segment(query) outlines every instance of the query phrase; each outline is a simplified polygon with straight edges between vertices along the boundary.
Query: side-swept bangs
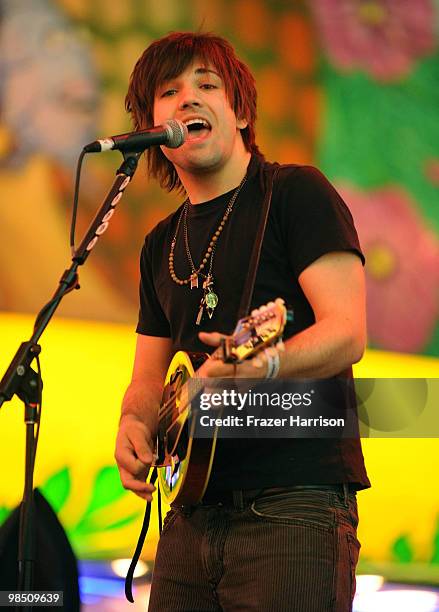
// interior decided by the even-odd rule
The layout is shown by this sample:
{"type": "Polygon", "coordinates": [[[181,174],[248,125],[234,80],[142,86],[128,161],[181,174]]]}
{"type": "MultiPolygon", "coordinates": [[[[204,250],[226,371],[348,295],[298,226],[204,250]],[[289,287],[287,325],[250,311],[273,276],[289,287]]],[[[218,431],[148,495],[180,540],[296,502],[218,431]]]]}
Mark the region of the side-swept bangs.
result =
{"type": "MultiPolygon", "coordinates": [[[[228,100],[238,119],[247,119],[248,126],[241,131],[244,144],[248,151],[258,151],[255,141],[256,99],[256,90],[254,78],[246,65],[238,59],[232,46],[224,39],[209,33],[202,34],[198,33],[176,32],[154,42],[146,49],[134,67],[125,101],[126,110],[130,112],[135,130],[153,125],[154,98],[158,88],[164,83],[178,77],[195,59],[199,60],[202,66],[214,68],[222,78],[228,100]]],[[[147,150],[148,175],[158,179],[162,187],[170,191],[176,188],[182,191],[182,186],[172,163],[168,161],[158,146],[147,150]]]]}

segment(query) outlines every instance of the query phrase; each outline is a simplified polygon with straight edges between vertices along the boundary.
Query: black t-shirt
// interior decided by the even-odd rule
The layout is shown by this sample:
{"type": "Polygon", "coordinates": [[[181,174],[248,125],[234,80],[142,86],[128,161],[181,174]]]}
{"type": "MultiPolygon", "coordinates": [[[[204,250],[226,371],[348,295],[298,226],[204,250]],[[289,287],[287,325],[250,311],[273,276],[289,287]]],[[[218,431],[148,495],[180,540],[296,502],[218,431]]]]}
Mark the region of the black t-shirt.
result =
{"type": "MultiPolygon", "coordinates": [[[[213,352],[198,339],[198,331],[217,331],[229,334],[234,330],[257,227],[255,220],[263,199],[263,159],[253,156],[248,169],[248,177],[221,234],[216,247],[213,264],[214,289],[220,299],[211,319],[205,314],[200,326],[195,324],[203,291],[202,287],[190,290],[190,285],[177,285],[171,278],[168,265],[170,246],[175,234],[182,207],[158,224],[146,238],[141,257],[140,311],[137,333],[172,338],[173,350],[213,352]]],[[[319,170],[309,166],[291,165],[282,167],[273,187],[272,200],[251,304],[253,309],[280,296],[294,312],[294,319],[284,330],[285,339],[307,328],[315,322],[314,314],[297,280],[302,271],[324,254],[335,251],[353,251],[364,262],[351,214],[340,196],[319,170]]],[[[209,488],[225,489],[351,482],[359,488],[370,486],[366,473],[359,440],[315,439],[267,440],[218,440],[209,488]]],[[[196,267],[200,264],[213,234],[220,223],[234,190],[210,201],[188,207],[188,235],[191,254],[196,267]]],[[[174,252],[174,268],[178,278],[188,278],[191,270],[184,244],[183,228],[180,224],[174,252]]]]}

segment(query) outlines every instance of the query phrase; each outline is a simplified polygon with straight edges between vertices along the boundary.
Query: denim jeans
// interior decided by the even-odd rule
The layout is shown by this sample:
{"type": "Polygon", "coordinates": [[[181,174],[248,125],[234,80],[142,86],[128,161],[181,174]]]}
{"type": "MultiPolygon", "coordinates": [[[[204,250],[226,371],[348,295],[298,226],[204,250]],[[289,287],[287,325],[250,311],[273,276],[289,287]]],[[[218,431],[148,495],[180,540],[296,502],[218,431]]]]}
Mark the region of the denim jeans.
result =
{"type": "Polygon", "coordinates": [[[155,561],[149,608],[150,612],[242,611],[275,612],[347,612],[351,610],[355,589],[355,572],[360,546],[356,536],[358,518],[355,494],[345,495],[330,491],[299,490],[259,496],[239,509],[222,505],[200,506],[190,509],[172,508],[166,517],[155,561]]]}

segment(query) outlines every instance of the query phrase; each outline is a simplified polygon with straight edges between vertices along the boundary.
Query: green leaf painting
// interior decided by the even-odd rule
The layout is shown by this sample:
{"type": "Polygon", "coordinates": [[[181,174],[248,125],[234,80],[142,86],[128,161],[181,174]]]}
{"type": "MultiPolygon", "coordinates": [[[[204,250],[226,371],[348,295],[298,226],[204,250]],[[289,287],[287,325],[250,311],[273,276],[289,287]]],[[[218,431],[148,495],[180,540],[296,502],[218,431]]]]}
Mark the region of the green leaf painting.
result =
{"type": "Polygon", "coordinates": [[[414,554],[413,549],[408,536],[404,535],[396,539],[392,547],[392,555],[395,561],[402,563],[409,563],[413,561],[414,554]]]}
{"type": "Polygon", "coordinates": [[[4,522],[9,515],[10,514],[10,510],[5,507],[1,506],[3,507],[0,507],[0,525],[4,522]]]}
{"type": "Polygon", "coordinates": [[[59,513],[63,507],[69,495],[71,487],[70,473],[68,468],[63,468],[48,479],[43,485],[39,487],[40,491],[53,508],[56,513],[59,513]]]}

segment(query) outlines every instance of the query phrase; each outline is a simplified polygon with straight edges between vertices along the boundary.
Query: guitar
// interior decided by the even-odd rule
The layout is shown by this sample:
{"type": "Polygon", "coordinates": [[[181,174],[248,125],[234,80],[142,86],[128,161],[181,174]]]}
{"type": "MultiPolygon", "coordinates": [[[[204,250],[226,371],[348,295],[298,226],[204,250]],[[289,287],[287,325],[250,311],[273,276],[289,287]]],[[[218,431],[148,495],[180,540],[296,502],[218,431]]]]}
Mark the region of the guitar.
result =
{"type": "MultiPolygon", "coordinates": [[[[209,355],[179,351],[173,357],[166,376],[160,410],[155,459],[153,465],[158,468],[159,485],[164,498],[167,503],[194,505],[201,500],[207,487],[213,462],[216,443],[216,432],[211,439],[194,438],[195,419],[188,420],[191,413],[191,402],[197,393],[202,390],[201,381],[198,390],[195,378],[189,390],[188,381],[194,377],[196,371],[209,355]]],[[[238,364],[279,340],[283,331],[287,317],[284,301],[280,297],[274,302],[270,302],[239,321],[232,335],[226,338],[209,358],[220,359],[227,363],[238,364]]]]}

